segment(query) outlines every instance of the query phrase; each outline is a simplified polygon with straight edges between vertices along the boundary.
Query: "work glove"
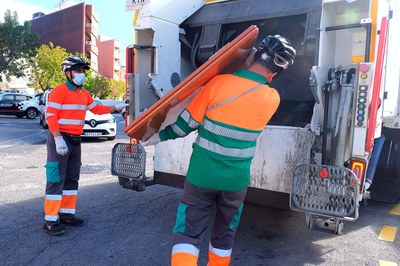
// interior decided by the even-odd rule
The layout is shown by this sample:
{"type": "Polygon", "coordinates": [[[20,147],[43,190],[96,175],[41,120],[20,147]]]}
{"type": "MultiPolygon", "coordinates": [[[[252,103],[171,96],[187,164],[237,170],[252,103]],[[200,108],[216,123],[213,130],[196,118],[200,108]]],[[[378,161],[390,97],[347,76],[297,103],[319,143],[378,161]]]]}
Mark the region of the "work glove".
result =
{"type": "Polygon", "coordinates": [[[161,143],[160,137],[158,132],[154,134],[146,140],[144,141],[139,141],[140,144],[144,146],[150,146],[158,144],[160,141],[161,143]]]}
{"type": "Polygon", "coordinates": [[[69,151],[68,147],[65,141],[62,136],[58,136],[54,138],[56,146],[56,150],[57,154],[62,155],[62,156],[66,155],[69,151]]]}
{"type": "Polygon", "coordinates": [[[116,105],[115,106],[116,111],[120,112],[122,109],[129,105],[129,104],[124,103],[120,103],[116,105]]]}

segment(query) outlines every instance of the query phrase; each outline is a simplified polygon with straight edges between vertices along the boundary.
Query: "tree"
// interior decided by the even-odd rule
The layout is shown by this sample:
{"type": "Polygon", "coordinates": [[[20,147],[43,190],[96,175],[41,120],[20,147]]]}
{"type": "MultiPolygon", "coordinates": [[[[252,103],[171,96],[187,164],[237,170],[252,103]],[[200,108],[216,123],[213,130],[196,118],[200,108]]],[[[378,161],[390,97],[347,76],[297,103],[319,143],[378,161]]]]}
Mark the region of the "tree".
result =
{"type": "Polygon", "coordinates": [[[111,83],[109,79],[108,78],[101,75],[95,75],[97,76],[93,77],[89,86],[84,88],[88,89],[92,96],[96,98],[105,99],[111,94],[111,83]]]}
{"type": "Polygon", "coordinates": [[[66,78],[64,72],[62,71],[61,64],[65,58],[71,55],[66,52],[65,48],[58,46],[54,47],[54,44],[50,42],[49,45],[41,45],[37,50],[37,55],[34,57],[28,60],[29,64],[31,68],[31,73],[29,77],[30,86],[39,89],[39,88],[43,91],[54,87],[60,83],[64,82],[66,78]]]}
{"type": "Polygon", "coordinates": [[[36,50],[39,46],[39,35],[30,33],[30,21],[25,21],[24,25],[19,25],[17,12],[8,10],[4,13],[4,22],[0,22],[0,81],[2,81],[2,73],[8,78],[11,76],[21,77],[25,75],[24,73],[27,66],[22,59],[26,59],[35,56],[36,50]]]}
{"type": "Polygon", "coordinates": [[[119,99],[124,95],[126,91],[126,87],[124,82],[122,81],[112,79],[111,82],[111,93],[109,96],[110,98],[115,99],[119,99]]]}
{"type": "Polygon", "coordinates": [[[84,87],[90,92],[93,97],[103,99],[119,99],[125,92],[125,86],[124,82],[115,80],[114,79],[110,79],[104,76],[98,74],[90,79],[89,83],[88,80],[85,82],[84,87]]]}

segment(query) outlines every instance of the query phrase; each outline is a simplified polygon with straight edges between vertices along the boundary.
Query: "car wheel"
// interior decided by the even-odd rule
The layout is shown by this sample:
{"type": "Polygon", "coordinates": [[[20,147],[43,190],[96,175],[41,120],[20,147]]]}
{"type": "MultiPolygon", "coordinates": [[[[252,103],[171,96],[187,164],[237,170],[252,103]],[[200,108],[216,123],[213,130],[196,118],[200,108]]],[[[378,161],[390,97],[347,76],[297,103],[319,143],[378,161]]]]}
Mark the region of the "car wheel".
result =
{"type": "Polygon", "coordinates": [[[110,140],[114,140],[115,139],[115,135],[114,137],[109,137],[106,139],[110,140]]]}
{"type": "Polygon", "coordinates": [[[33,108],[29,108],[27,109],[25,114],[28,119],[35,119],[37,117],[38,113],[37,109],[33,108]]]}

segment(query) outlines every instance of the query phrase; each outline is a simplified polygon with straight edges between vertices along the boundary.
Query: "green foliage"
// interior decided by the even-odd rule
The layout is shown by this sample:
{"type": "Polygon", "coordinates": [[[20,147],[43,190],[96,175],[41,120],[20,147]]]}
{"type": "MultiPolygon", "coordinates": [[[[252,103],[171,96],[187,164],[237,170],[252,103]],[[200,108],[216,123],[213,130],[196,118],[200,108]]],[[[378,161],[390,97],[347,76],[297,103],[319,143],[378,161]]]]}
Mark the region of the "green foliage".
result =
{"type": "Polygon", "coordinates": [[[101,75],[96,75],[92,80],[90,86],[90,92],[94,98],[106,99],[111,93],[111,83],[109,79],[101,75]]]}
{"type": "Polygon", "coordinates": [[[111,82],[111,94],[109,97],[113,99],[119,99],[125,94],[126,90],[126,86],[124,82],[122,81],[112,79],[111,82]]]}
{"type": "Polygon", "coordinates": [[[92,87],[93,85],[93,80],[95,76],[95,74],[93,70],[91,69],[87,70],[85,72],[86,79],[84,85],[83,83],[83,87],[87,89],[90,92],[94,90],[92,87]]]}
{"type": "MultiPolygon", "coordinates": [[[[30,22],[26,21],[23,25],[19,25],[17,11],[12,12],[8,9],[4,15],[4,22],[0,22],[0,74],[5,74],[8,79],[11,76],[21,77],[25,75],[24,73],[27,66],[22,59],[27,59],[36,55],[36,50],[39,46],[39,35],[30,33],[30,22]]],[[[0,82],[1,80],[1,75],[0,76],[0,82]]]]}
{"type": "Polygon", "coordinates": [[[54,47],[53,43],[50,42],[49,45],[43,45],[38,48],[36,56],[28,60],[29,64],[31,68],[31,73],[29,76],[29,85],[37,89],[41,89],[43,91],[54,87],[60,83],[65,82],[66,78],[61,66],[64,59],[70,55],[65,49],[59,46],[54,47]]]}
{"type": "Polygon", "coordinates": [[[90,92],[93,97],[101,99],[118,99],[124,94],[125,90],[125,86],[124,82],[115,80],[114,79],[110,79],[101,75],[97,75],[93,77],[92,77],[90,81],[91,82],[85,81],[89,83],[86,87],[84,84],[84,87],[90,92]]]}

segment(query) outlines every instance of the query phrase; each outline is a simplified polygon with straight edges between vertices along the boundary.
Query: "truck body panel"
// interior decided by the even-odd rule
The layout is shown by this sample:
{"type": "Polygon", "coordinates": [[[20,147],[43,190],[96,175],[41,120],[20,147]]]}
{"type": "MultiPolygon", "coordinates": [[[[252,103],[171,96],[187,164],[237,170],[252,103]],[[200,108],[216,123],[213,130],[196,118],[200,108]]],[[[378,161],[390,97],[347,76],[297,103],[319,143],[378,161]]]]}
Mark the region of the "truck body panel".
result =
{"type": "MultiPolygon", "coordinates": [[[[344,206],[354,213],[354,218],[342,217],[336,213],[325,211],[322,220],[317,211],[305,210],[310,229],[313,224],[329,224],[337,234],[342,230],[341,220],[357,220],[359,201],[370,196],[368,190],[374,175],[364,182],[366,172],[373,173],[377,176],[391,174],[393,178],[378,178],[384,185],[377,183],[375,192],[380,195],[392,185],[395,189],[400,188],[398,150],[400,123],[399,113],[400,85],[400,55],[397,51],[400,44],[400,38],[396,31],[400,26],[400,1],[368,0],[340,0],[284,1],[262,0],[194,1],[192,6],[181,0],[165,1],[165,10],[155,11],[164,8],[159,1],[151,1],[140,10],[136,30],[134,86],[129,88],[135,99],[135,118],[206,61],[217,51],[251,25],[255,25],[260,29],[257,44],[267,35],[279,34],[288,38],[297,51],[295,64],[269,85],[277,89],[281,97],[281,104],[257,141],[257,151],[251,166],[251,187],[266,192],[291,194],[292,202],[302,202],[292,198],[299,196],[291,180],[307,180],[307,175],[322,186],[328,185],[319,178],[346,176],[346,182],[340,181],[337,190],[344,189],[348,195],[342,199],[353,203],[344,206]],[[181,4],[184,6],[182,13],[172,15],[170,8],[181,4]],[[384,141],[384,145],[373,145],[370,141],[378,143],[384,141]],[[383,67],[379,68],[379,58],[383,67]]],[[[154,172],[172,176],[185,176],[196,132],[184,138],[161,143],[155,147],[154,172]]],[[[331,206],[341,206],[337,200],[344,195],[327,193],[325,197],[331,206]]],[[[161,128],[173,122],[179,113],[173,113],[161,128]]],[[[400,192],[390,193],[392,201],[400,200],[400,192]]],[[[310,190],[313,195],[322,195],[310,190]]]]}

